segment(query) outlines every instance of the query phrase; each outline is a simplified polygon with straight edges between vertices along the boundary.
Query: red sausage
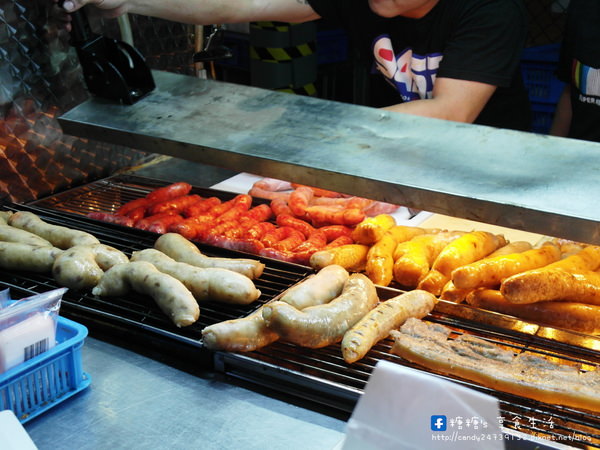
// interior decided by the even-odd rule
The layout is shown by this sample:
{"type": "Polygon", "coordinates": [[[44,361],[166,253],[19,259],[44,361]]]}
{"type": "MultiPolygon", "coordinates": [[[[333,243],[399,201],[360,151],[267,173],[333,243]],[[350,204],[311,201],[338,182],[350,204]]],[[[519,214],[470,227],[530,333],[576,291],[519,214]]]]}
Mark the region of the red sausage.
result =
{"type": "Polygon", "coordinates": [[[268,190],[259,187],[253,186],[248,192],[249,195],[256,197],[273,200],[274,199],[283,199],[287,201],[290,194],[285,192],[276,192],[268,190]]]}
{"type": "Polygon", "coordinates": [[[217,246],[223,248],[250,253],[257,254],[263,249],[264,249],[264,245],[259,241],[255,239],[235,238],[231,238],[223,236],[213,236],[215,235],[207,237],[207,242],[211,245],[217,246]]]}
{"type": "Polygon", "coordinates": [[[343,245],[354,244],[354,241],[351,236],[342,235],[328,243],[324,248],[326,249],[341,246],[343,245]]]}
{"type": "Polygon", "coordinates": [[[295,183],[291,183],[292,187],[296,189],[300,187],[307,187],[313,191],[314,195],[314,196],[321,197],[337,198],[343,196],[340,193],[320,188],[303,185],[295,183]]]}
{"type": "Polygon", "coordinates": [[[303,216],[313,197],[314,193],[312,189],[308,187],[304,186],[300,186],[293,191],[290,195],[289,199],[288,204],[292,211],[295,216],[303,216]]]}
{"type": "Polygon", "coordinates": [[[262,204],[254,207],[249,210],[245,213],[243,215],[244,218],[251,218],[260,222],[263,222],[268,220],[273,216],[273,212],[271,208],[268,204],[262,204]]]}
{"type": "Polygon", "coordinates": [[[288,237],[293,232],[298,232],[290,227],[280,227],[271,230],[264,234],[261,240],[266,247],[273,247],[274,244],[288,237]]]}
{"type": "Polygon", "coordinates": [[[155,203],[148,207],[147,214],[155,214],[162,213],[168,211],[173,211],[179,213],[181,213],[188,207],[203,200],[201,196],[195,194],[178,197],[171,199],[155,203]]]}
{"type": "Polygon", "coordinates": [[[244,236],[251,239],[256,239],[261,240],[267,232],[277,229],[274,223],[268,222],[260,222],[248,228],[245,233],[244,236]]]}
{"type": "Polygon", "coordinates": [[[258,252],[259,255],[287,262],[294,263],[298,263],[298,258],[292,251],[278,250],[271,247],[266,247],[258,252]]]}
{"type": "Polygon", "coordinates": [[[191,191],[192,186],[185,182],[177,182],[164,187],[159,188],[149,193],[146,197],[150,202],[154,203],[164,201],[178,197],[186,195],[191,191]]]}
{"type": "Polygon", "coordinates": [[[293,216],[293,213],[291,209],[288,205],[288,200],[281,198],[276,198],[271,201],[270,205],[274,215],[277,216],[284,214],[293,216]]]}
{"type": "Polygon", "coordinates": [[[313,252],[324,247],[327,243],[327,239],[325,233],[319,230],[315,230],[309,237],[309,238],[293,249],[294,252],[299,253],[309,251],[313,252]]]}
{"type": "Polygon", "coordinates": [[[136,222],[145,217],[146,213],[147,206],[140,206],[130,211],[125,215],[130,218],[135,222],[136,222]]]}
{"type": "Polygon", "coordinates": [[[307,222],[301,219],[286,214],[282,214],[277,216],[276,220],[277,224],[281,227],[287,226],[295,229],[299,231],[307,238],[315,231],[315,228],[307,222]]]}
{"type": "Polygon", "coordinates": [[[140,229],[144,230],[148,230],[149,226],[154,222],[160,219],[173,215],[172,213],[166,212],[168,213],[163,213],[150,216],[143,218],[135,222],[134,227],[140,229]]]}
{"type": "Polygon", "coordinates": [[[152,221],[148,227],[148,231],[154,232],[156,233],[163,234],[167,232],[170,226],[174,225],[183,221],[185,219],[181,215],[177,214],[152,221]]]}
{"type": "Polygon", "coordinates": [[[317,229],[325,233],[328,243],[336,239],[341,236],[351,236],[352,228],[344,225],[330,225],[326,226],[323,226],[317,229]]]}
{"type": "Polygon", "coordinates": [[[134,220],[126,216],[101,212],[91,212],[87,214],[89,218],[115,224],[131,227],[134,225],[134,220]]]}
{"type": "Polygon", "coordinates": [[[193,217],[198,216],[206,212],[215,206],[221,204],[221,200],[216,197],[209,197],[197,203],[190,205],[184,209],[183,214],[186,217],[193,217]]]}
{"type": "Polygon", "coordinates": [[[146,198],[139,198],[128,202],[122,205],[114,214],[121,215],[129,215],[129,213],[138,208],[143,207],[145,211],[145,209],[151,202],[146,198]]]}
{"type": "Polygon", "coordinates": [[[272,247],[278,250],[292,250],[301,244],[304,240],[304,236],[299,230],[291,229],[287,237],[273,244],[272,247]]]}

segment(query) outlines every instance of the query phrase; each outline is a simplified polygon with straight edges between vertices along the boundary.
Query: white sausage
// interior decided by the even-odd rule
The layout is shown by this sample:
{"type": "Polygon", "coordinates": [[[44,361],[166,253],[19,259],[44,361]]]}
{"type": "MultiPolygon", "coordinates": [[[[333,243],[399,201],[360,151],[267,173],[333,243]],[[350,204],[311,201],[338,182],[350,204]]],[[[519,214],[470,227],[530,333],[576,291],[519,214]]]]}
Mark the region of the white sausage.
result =
{"type": "Polygon", "coordinates": [[[63,251],[55,247],[41,246],[34,246],[26,244],[11,242],[0,242],[0,267],[4,269],[13,270],[22,270],[43,273],[48,273],[52,270],[52,266],[55,260],[63,251]]]}
{"type": "Polygon", "coordinates": [[[166,233],[157,239],[154,247],[167,255],[177,261],[203,268],[222,268],[241,273],[251,279],[255,279],[261,276],[264,269],[265,265],[259,261],[251,259],[235,258],[225,258],[209,257],[201,253],[197,246],[182,236],[176,233],[166,233]]]}
{"type": "Polygon", "coordinates": [[[56,247],[63,249],[67,249],[76,245],[91,245],[100,243],[98,239],[89,233],[47,223],[31,212],[20,211],[13,214],[8,220],[9,225],[28,231],[41,237],[52,243],[56,247]]]}
{"type": "Polygon", "coordinates": [[[355,273],[351,275],[346,283],[341,295],[327,304],[310,307],[300,311],[286,303],[278,301],[266,305],[263,309],[263,316],[268,327],[277,333],[281,338],[299,345],[312,348],[320,348],[341,341],[346,331],[356,323],[369,311],[377,305],[378,297],[375,286],[369,278],[362,274],[355,273]]]}
{"type": "Polygon", "coordinates": [[[83,290],[93,288],[99,281],[103,275],[104,271],[109,269],[114,265],[128,262],[127,256],[120,251],[112,247],[102,244],[90,245],[80,245],[69,248],[56,258],[52,268],[53,275],[57,283],[62,286],[77,290],[83,290]]]}
{"type": "Polygon", "coordinates": [[[160,308],[173,322],[178,327],[188,326],[197,321],[200,312],[198,304],[189,290],[179,281],[173,277],[159,271],[150,263],[143,261],[116,264],[104,274],[100,281],[92,291],[93,295],[106,296],[123,296],[132,290],[141,294],[151,296],[160,308]]]}
{"type": "Polygon", "coordinates": [[[146,249],[133,253],[131,261],[146,261],[151,263],[159,270],[174,277],[183,283],[192,293],[198,301],[214,301],[237,304],[248,304],[258,299],[261,293],[255,286],[252,280],[242,274],[227,269],[213,268],[201,268],[184,263],[177,262],[160,251],[153,249],[146,249]]]}
{"type": "Polygon", "coordinates": [[[48,241],[35,234],[29,232],[12,226],[0,224],[0,241],[24,243],[24,244],[40,246],[48,246],[52,247],[52,244],[48,241]]]}
{"type": "Polygon", "coordinates": [[[341,293],[345,283],[348,280],[349,274],[347,270],[341,266],[337,265],[331,265],[323,268],[317,274],[294,286],[284,292],[280,300],[285,302],[296,308],[301,310],[307,307],[327,303],[336,297],[341,293]]]}

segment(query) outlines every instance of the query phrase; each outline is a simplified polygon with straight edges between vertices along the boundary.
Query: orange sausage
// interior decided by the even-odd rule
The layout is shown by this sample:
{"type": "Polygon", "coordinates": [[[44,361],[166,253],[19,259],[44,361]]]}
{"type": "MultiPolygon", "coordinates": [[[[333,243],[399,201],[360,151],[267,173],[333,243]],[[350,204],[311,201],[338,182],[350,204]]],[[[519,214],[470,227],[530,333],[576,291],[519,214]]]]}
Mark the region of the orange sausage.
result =
{"type": "Polygon", "coordinates": [[[448,244],[440,253],[434,262],[432,268],[440,272],[449,278],[453,270],[464,265],[478,260],[488,255],[500,247],[505,245],[506,241],[503,236],[484,231],[475,231],[465,234],[448,244]]]}
{"type": "Polygon", "coordinates": [[[540,268],[514,275],[504,280],[501,285],[501,291],[508,301],[521,304],[555,300],[576,302],[600,305],[600,273],[587,270],[579,270],[575,272],[569,272],[560,268],[540,268]]]}
{"type": "Polygon", "coordinates": [[[187,195],[191,190],[192,186],[185,182],[177,182],[164,187],[159,188],[149,193],[146,197],[149,201],[153,203],[167,200],[185,195],[187,195]]]}
{"type": "Polygon", "coordinates": [[[416,236],[412,239],[398,244],[393,254],[394,261],[393,274],[396,281],[403,286],[410,287],[416,287],[421,280],[426,276],[435,260],[441,251],[451,242],[465,233],[457,231],[451,232],[429,233],[416,236]]]}
{"type": "Polygon", "coordinates": [[[326,266],[334,264],[339,265],[350,271],[359,271],[364,270],[367,259],[368,246],[359,244],[348,244],[315,252],[310,258],[310,266],[318,270],[326,266]]]}
{"type": "Polygon", "coordinates": [[[393,252],[397,244],[397,242],[391,234],[386,233],[380,240],[371,246],[367,254],[366,273],[373,283],[383,286],[388,286],[393,278],[393,252]]]}
{"type": "Polygon", "coordinates": [[[355,227],[352,233],[352,237],[357,244],[371,245],[381,239],[387,230],[396,225],[394,217],[388,214],[381,214],[374,217],[365,218],[364,220],[355,227]]]}
{"type": "Polygon", "coordinates": [[[498,286],[502,280],[512,275],[529,270],[545,266],[560,259],[561,252],[559,248],[552,244],[546,244],[539,248],[530,250],[520,253],[516,253],[487,258],[459,267],[452,271],[451,277],[455,286],[460,289],[472,289],[480,287],[491,287],[498,286]]]}
{"type": "Polygon", "coordinates": [[[571,302],[545,302],[526,304],[515,304],[506,300],[498,290],[486,289],[476,289],[467,298],[467,303],[476,307],[514,316],[523,319],[554,327],[563,328],[580,332],[595,334],[600,333],[600,306],[571,302]]]}

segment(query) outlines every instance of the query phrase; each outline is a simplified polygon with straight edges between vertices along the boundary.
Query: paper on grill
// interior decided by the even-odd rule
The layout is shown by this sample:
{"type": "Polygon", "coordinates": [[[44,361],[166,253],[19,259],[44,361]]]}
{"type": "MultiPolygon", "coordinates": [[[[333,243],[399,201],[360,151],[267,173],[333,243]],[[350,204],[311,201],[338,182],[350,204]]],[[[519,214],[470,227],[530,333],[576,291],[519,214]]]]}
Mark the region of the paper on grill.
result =
{"type": "Polygon", "coordinates": [[[496,398],[430,374],[383,360],[378,362],[348,423],[342,450],[376,450],[427,449],[461,450],[486,448],[491,450],[504,448],[503,437],[501,430],[499,405],[496,398]]]}

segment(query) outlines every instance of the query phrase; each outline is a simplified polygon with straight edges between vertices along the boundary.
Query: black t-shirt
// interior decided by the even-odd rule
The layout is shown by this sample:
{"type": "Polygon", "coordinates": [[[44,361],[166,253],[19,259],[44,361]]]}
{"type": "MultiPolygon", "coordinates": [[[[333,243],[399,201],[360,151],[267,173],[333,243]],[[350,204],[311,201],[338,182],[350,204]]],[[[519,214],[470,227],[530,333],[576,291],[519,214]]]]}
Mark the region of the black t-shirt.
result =
{"type": "Polygon", "coordinates": [[[371,106],[384,106],[417,99],[430,98],[436,77],[444,77],[492,84],[499,87],[474,123],[506,128],[530,130],[531,114],[527,92],[521,78],[519,63],[526,36],[527,22],[526,13],[521,0],[441,0],[424,18],[416,19],[401,17],[383,18],[371,11],[367,0],[308,0],[313,9],[323,18],[336,24],[346,30],[362,62],[373,66],[373,70],[382,74],[378,79],[384,79],[396,89],[395,93],[388,87],[384,90],[376,87],[371,106]]]}
{"type": "Polygon", "coordinates": [[[571,84],[571,100],[573,113],[569,133],[569,137],[600,142],[600,0],[571,0],[568,10],[567,20],[557,76],[563,81],[571,84]]]}

